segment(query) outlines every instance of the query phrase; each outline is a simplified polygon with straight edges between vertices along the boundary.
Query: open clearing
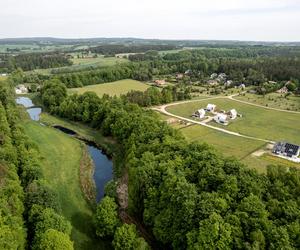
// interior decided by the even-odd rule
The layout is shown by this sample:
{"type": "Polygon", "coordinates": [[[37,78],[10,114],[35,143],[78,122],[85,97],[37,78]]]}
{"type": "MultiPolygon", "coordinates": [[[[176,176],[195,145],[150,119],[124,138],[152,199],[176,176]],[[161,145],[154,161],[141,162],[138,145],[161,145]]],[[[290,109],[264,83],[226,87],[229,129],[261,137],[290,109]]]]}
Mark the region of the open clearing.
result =
{"type": "Polygon", "coordinates": [[[139,81],[127,79],[126,80],[122,80],[114,82],[108,83],[99,84],[86,86],[81,88],[75,88],[69,89],[70,94],[71,93],[75,93],[82,94],[88,91],[90,91],[94,92],[100,97],[101,97],[105,94],[112,96],[117,95],[115,96],[120,96],[121,94],[125,94],[131,91],[132,90],[144,91],[148,89],[149,87],[148,85],[143,83],[139,81]]]}
{"type": "Polygon", "coordinates": [[[113,66],[119,63],[129,62],[127,61],[129,60],[122,58],[110,57],[98,56],[100,57],[92,58],[75,58],[70,60],[75,64],[73,65],[97,66],[102,67],[109,66],[113,66]]]}
{"type": "Polygon", "coordinates": [[[99,68],[106,67],[128,62],[128,60],[127,59],[111,57],[107,57],[101,56],[102,57],[92,58],[75,58],[70,60],[74,63],[73,64],[72,66],[66,66],[57,68],[39,69],[34,70],[25,72],[28,74],[35,73],[37,73],[47,75],[51,74],[51,71],[54,70],[72,71],[74,72],[91,68],[91,67],[95,68],[99,68]]]}
{"type": "MultiPolygon", "coordinates": [[[[228,157],[233,156],[249,167],[255,169],[260,172],[266,172],[266,167],[272,164],[277,165],[281,165],[299,167],[299,165],[292,163],[292,162],[275,157],[267,153],[259,157],[252,156],[252,153],[265,148],[266,143],[259,141],[236,136],[220,132],[203,126],[197,125],[188,125],[190,126],[183,125],[178,121],[169,125],[173,127],[179,129],[189,142],[193,142],[206,143],[214,147],[218,151],[222,153],[223,155],[228,157]]],[[[163,114],[157,113],[162,120],[166,121],[173,118],[163,114]]]]}
{"type": "Polygon", "coordinates": [[[107,249],[110,247],[104,242],[95,238],[90,237],[94,235],[92,219],[93,210],[92,208],[85,199],[80,187],[79,170],[83,147],[82,143],[61,132],[49,127],[41,126],[39,123],[28,121],[24,124],[25,132],[39,147],[42,160],[41,165],[44,178],[48,181],[49,185],[57,192],[59,201],[62,209],[62,213],[72,224],[73,228],[71,237],[74,242],[75,249],[107,249]]]}
{"type": "Polygon", "coordinates": [[[300,144],[300,130],[299,126],[300,122],[300,114],[296,114],[266,109],[264,108],[238,102],[224,97],[215,99],[191,102],[167,107],[167,111],[173,114],[184,117],[189,118],[197,109],[206,107],[209,102],[217,105],[217,108],[225,110],[235,109],[244,116],[233,121],[227,126],[220,125],[214,122],[209,123],[214,126],[227,129],[227,130],[253,137],[276,141],[288,141],[296,144],[300,144]]]}
{"type": "Polygon", "coordinates": [[[285,97],[284,98],[285,94],[271,93],[264,96],[255,94],[245,93],[245,94],[235,97],[235,99],[253,103],[268,107],[281,109],[285,110],[300,111],[300,96],[296,96],[292,95],[285,97]]]}

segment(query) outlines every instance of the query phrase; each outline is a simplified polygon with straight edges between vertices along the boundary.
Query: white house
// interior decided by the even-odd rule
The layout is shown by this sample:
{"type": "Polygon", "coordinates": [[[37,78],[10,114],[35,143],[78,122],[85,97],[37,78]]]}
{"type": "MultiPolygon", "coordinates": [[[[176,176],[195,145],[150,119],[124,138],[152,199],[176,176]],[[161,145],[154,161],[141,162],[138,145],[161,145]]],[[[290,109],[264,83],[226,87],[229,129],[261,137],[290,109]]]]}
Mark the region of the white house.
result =
{"type": "Polygon", "coordinates": [[[213,112],[215,110],[216,106],[217,105],[212,104],[208,104],[206,108],[207,111],[209,112],[213,112]]]}
{"type": "Polygon", "coordinates": [[[228,124],[227,120],[227,116],[226,114],[218,113],[214,118],[214,120],[218,123],[224,124],[228,124]]]}
{"type": "Polygon", "coordinates": [[[195,115],[201,119],[205,117],[205,113],[206,113],[204,109],[200,109],[196,111],[195,115]]]}
{"type": "Polygon", "coordinates": [[[229,112],[229,117],[232,119],[236,119],[238,113],[237,112],[235,109],[231,109],[229,112]]]}

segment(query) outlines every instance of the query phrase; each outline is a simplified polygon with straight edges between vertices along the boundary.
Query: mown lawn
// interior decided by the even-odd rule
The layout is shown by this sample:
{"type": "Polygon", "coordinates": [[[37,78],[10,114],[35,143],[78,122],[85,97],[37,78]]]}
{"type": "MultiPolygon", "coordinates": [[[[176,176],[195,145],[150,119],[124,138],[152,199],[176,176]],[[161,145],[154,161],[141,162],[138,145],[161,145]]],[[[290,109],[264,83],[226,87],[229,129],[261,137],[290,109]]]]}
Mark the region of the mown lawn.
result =
{"type": "Polygon", "coordinates": [[[300,97],[298,96],[292,95],[285,97],[285,95],[283,94],[275,93],[271,93],[264,96],[255,94],[246,93],[246,94],[235,97],[235,99],[250,102],[252,103],[279,109],[289,110],[300,111],[300,97]]]}
{"type": "Polygon", "coordinates": [[[92,220],[93,208],[85,199],[80,187],[80,180],[79,173],[80,161],[82,156],[83,144],[79,141],[52,128],[42,126],[38,123],[29,121],[24,124],[26,134],[39,146],[39,147],[42,160],[41,165],[44,177],[55,191],[57,192],[59,201],[61,205],[63,215],[71,222],[73,227],[72,234],[72,239],[74,242],[75,249],[110,249],[109,244],[98,239],[94,238],[94,232],[92,220]]]}
{"type": "Polygon", "coordinates": [[[193,112],[198,109],[204,107],[209,103],[216,104],[219,109],[224,110],[235,108],[243,117],[237,119],[233,121],[227,126],[219,125],[214,122],[209,123],[212,125],[220,127],[246,135],[275,141],[288,141],[293,143],[300,144],[300,114],[296,114],[278,111],[270,110],[263,108],[237,102],[237,101],[236,101],[223,98],[219,99],[198,101],[169,107],[167,110],[172,113],[185,117],[190,117],[193,112]]]}
{"type": "Polygon", "coordinates": [[[198,125],[193,125],[180,129],[180,130],[186,138],[190,141],[205,142],[209,144],[214,146],[217,150],[221,152],[227,156],[234,156],[239,159],[244,158],[252,152],[257,150],[266,144],[263,142],[249,139],[238,137],[220,132],[209,128],[198,125]]]}
{"type": "MultiPolygon", "coordinates": [[[[180,130],[181,132],[189,142],[193,142],[206,143],[214,147],[218,151],[227,157],[234,156],[247,166],[253,168],[262,173],[266,171],[266,167],[269,165],[280,165],[289,166],[300,167],[300,164],[296,164],[265,153],[262,157],[253,156],[252,153],[256,151],[265,147],[266,143],[260,141],[248,139],[227,134],[199,125],[192,125],[184,127],[178,123],[173,123],[175,124],[171,124],[172,127],[180,130]]],[[[165,121],[171,117],[158,113],[161,120],[165,121]]]]}
{"type": "Polygon", "coordinates": [[[108,83],[99,84],[86,86],[81,88],[73,88],[68,91],[71,93],[75,93],[82,94],[88,91],[90,91],[95,92],[98,96],[102,97],[105,93],[111,96],[117,95],[115,96],[120,96],[121,94],[125,94],[132,90],[146,91],[145,90],[150,87],[148,85],[138,81],[134,80],[126,79],[127,80],[122,80],[114,82],[108,83]]]}

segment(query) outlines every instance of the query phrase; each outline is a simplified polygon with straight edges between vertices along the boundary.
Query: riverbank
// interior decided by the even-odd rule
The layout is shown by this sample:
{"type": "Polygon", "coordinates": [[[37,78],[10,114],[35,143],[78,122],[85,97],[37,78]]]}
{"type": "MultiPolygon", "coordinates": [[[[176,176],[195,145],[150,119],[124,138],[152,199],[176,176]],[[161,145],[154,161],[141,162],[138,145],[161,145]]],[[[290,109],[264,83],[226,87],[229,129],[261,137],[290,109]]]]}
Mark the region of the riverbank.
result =
{"type": "Polygon", "coordinates": [[[80,173],[79,168],[82,157],[82,147],[85,146],[83,143],[51,127],[43,126],[36,122],[27,120],[22,123],[26,134],[39,146],[42,171],[44,178],[52,189],[57,193],[59,202],[62,209],[62,215],[66,217],[71,223],[73,228],[71,237],[74,242],[75,249],[111,249],[110,242],[106,242],[96,238],[92,219],[94,211],[94,209],[84,196],[80,183],[80,173]]]}

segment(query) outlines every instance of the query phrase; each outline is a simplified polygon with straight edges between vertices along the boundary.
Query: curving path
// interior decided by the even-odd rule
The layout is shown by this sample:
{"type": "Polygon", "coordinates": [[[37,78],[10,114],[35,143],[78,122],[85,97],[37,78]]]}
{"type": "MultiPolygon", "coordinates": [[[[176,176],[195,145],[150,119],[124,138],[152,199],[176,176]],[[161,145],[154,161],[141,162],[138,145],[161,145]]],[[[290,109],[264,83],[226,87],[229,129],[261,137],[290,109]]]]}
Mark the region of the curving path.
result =
{"type": "Polygon", "coordinates": [[[262,105],[256,104],[249,102],[236,99],[233,97],[240,95],[239,94],[235,95],[227,96],[224,97],[234,101],[250,105],[263,108],[266,109],[277,111],[290,113],[299,114],[300,114],[300,112],[298,111],[285,110],[276,108],[268,107],[262,105]]]}
{"type": "MultiPolygon", "coordinates": [[[[221,128],[210,125],[200,121],[196,121],[191,119],[176,115],[169,112],[165,109],[168,107],[186,103],[197,102],[214,99],[223,99],[225,98],[236,101],[239,101],[232,97],[236,96],[240,94],[236,94],[234,95],[228,96],[224,96],[210,97],[202,99],[196,100],[190,100],[178,102],[167,104],[161,106],[153,107],[151,109],[172,117],[192,123],[207,127],[224,133],[240,137],[244,137],[243,138],[256,140],[274,144],[276,142],[269,140],[263,139],[245,135],[235,132],[221,128]]],[[[257,106],[264,108],[268,108],[263,106],[254,104],[257,106]]],[[[251,104],[243,101],[240,101],[245,103],[249,104],[251,104]]],[[[300,114],[300,112],[293,111],[295,112],[300,114]]],[[[279,111],[283,111],[285,110],[281,110],[279,111]]]]}

